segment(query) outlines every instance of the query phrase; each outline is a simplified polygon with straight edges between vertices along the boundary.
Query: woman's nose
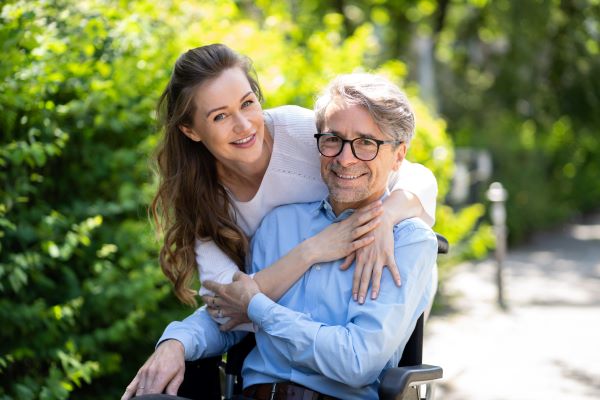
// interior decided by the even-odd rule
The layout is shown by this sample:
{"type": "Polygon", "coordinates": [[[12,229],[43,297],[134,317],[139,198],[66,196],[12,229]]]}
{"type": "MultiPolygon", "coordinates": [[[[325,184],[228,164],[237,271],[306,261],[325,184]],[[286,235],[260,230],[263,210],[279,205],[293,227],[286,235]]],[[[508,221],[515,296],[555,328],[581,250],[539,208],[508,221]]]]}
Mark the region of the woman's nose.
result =
{"type": "Polygon", "coordinates": [[[234,131],[237,133],[242,133],[250,129],[252,125],[247,117],[241,113],[237,113],[237,115],[233,118],[235,118],[235,122],[234,131]]]}

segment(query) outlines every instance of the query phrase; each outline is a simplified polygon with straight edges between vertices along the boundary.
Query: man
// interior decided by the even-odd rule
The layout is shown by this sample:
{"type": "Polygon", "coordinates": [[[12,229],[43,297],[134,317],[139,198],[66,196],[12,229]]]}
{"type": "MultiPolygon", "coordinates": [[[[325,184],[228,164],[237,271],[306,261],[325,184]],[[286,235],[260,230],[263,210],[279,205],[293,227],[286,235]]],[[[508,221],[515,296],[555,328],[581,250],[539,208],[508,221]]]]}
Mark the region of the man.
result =
{"type": "MultiPolygon", "coordinates": [[[[437,241],[432,231],[420,219],[409,219],[393,227],[397,261],[403,285],[398,289],[389,274],[382,278],[379,298],[360,304],[352,300],[352,275],[338,269],[342,261],[316,264],[275,303],[263,294],[249,276],[239,273],[232,284],[226,286],[215,284],[208,287],[220,296],[220,301],[236,304],[240,312],[246,312],[257,328],[256,335],[257,346],[246,359],[242,373],[244,378],[244,397],[255,399],[285,399],[288,392],[295,392],[301,399],[303,394],[350,399],[376,399],[380,376],[385,369],[396,365],[418,318],[426,308],[432,295],[431,278],[437,250],[437,241]]],[[[252,241],[252,261],[250,272],[256,272],[280,258],[299,243],[333,223],[348,217],[354,210],[386,196],[386,187],[390,171],[399,169],[414,131],[414,117],[406,97],[395,85],[381,77],[367,74],[352,74],[338,77],[328,87],[315,106],[318,133],[316,137],[321,159],[321,174],[329,190],[329,197],[320,202],[288,205],[277,208],[265,217],[252,241]]],[[[196,334],[174,327],[160,339],[176,338],[185,344],[186,360],[223,352],[240,338],[241,332],[220,333],[211,319],[204,313],[196,334]]]]}

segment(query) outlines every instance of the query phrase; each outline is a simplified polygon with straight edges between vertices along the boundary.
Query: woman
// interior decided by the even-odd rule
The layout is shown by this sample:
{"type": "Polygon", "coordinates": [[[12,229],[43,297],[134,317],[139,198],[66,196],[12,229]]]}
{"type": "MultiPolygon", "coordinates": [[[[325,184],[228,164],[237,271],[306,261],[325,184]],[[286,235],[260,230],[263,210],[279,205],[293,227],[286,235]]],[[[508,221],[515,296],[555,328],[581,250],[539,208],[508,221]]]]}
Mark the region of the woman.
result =
{"type": "MultiPolygon", "coordinates": [[[[262,98],[258,84],[251,74],[250,61],[223,45],[216,44],[190,50],[178,59],[170,81],[159,102],[165,130],[165,138],[158,154],[160,185],[151,209],[158,225],[165,228],[165,241],[160,253],[161,267],[174,286],[177,296],[185,303],[194,304],[194,291],[188,288],[197,262],[201,281],[230,282],[234,272],[243,268],[249,239],[265,214],[277,205],[318,200],[326,196],[327,190],[320,177],[319,156],[313,136],[316,131],[314,116],[311,111],[292,105],[264,111],[259,104],[262,98]]],[[[398,286],[400,282],[394,260],[392,226],[402,219],[417,216],[432,224],[435,206],[436,183],[432,174],[422,166],[405,161],[399,172],[390,182],[391,194],[383,204],[376,203],[358,211],[348,220],[334,225],[301,244],[272,266],[254,277],[263,292],[273,299],[278,299],[314,262],[346,258],[342,266],[347,269],[356,257],[352,297],[363,303],[372,279],[371,297],[376,298],[383,266],[388,266],[398,286]]],[[[157,393],[167,387],[167,393],[175,394],[183,375],[182,345],[170,340],[161,344],[132,381],[123,398],[132,394],[157,393]]],[[[227,322],[229,328],[240,321],[227,322]]]]}

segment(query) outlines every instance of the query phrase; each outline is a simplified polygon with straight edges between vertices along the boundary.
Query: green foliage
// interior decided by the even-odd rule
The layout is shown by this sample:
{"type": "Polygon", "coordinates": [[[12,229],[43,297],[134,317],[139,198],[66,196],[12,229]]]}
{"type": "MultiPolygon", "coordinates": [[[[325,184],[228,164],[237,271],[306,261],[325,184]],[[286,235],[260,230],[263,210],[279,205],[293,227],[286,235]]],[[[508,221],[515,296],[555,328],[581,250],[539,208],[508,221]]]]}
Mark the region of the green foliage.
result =
{"type": "MultiPolygon", "coordinates": [[[[380,60],[386,47],[380,38],[383,25],[390,24],[383,3],[372,7],[363,19],[355,8],[351,24],[340,10],[328,8],[325,3],[308,1],[295,10],[289,3],[210,1],[195,3],[173,0],[169,2],[92,0],[22,1],[14,0],[3,3],[0,13],[0,127],[0,320],[0,399],[117,398],[151,349],[166,323],[190,312],[177,304],[155,258],[159,247],[145,213],[154,188],[147,161],[158,139],[152,110],[177,56],[188,48],[221,41],[252,57],[266,95],[266,107],[290,103],[311,107],[315,95],[335,74],[367,69],[384,73],[407,89],[417,111],[418,131],[408,158],[425,164],[437,175],[441,196],[448,192],[455,152],[443,121],[433,115],[418,98],[418,89],[409,83],[409,67],[399,60],[380,60]]],[[[449,208],[439,207],[437,229],[446,234],[458,250],[457,257],[482,257],[490,245],[489,228],[477,226],[484,211],[480,204],[455,213],[449,208]]],[[[550,146],[561,146],[571,131],[558,124],[550,146]]]]}
{"type": "Polygon", "coordinates": [[[154,261],[157,245],[143,216],[148,199],[147,138],[154,132],[150,113],[167,71],[158,43],[171,31],[159,21],[160,10],[142,2],[130,6],[143,8],[145,14],[122,17],[109,1],[80,2],[12,1],[3,5],[0,20],[0,43],[3,60],[0,64],[0,228],[0,325],[0,398],[30,399],[65,399],[77,387],[82,394],[104,393],[106,397],[118,397],[129,376],[147,354],[133,349],[150,349],[167,321],[183,313],[169,294],[169,288],[154,261]],[[154,35],[140,42],[140,32],[153,30],[154,35]],[[147,315],[159,309],[163,310],[151,319],[147,315]],[[106,390],[101,385],[109,381],[115,383],[106,390]]]}
{"type": "Polygon", "coordinates": [[[597,133],[600,123],[597,110],[600,105],[600,86],[597,77],[600,72],[599,42],[600,4],[596,1],[526,1],[518,2],[503,0],[456,4],[449,7],[447,22],[440,34],[436,49],[443,75],[439,83],[444,102],[442,108],[456,134],[458,145],[488,148],[494,157],[495,175],[509,190],[508,219],[510,236],[513,241],[523,240],[530,232],[554,225],[568,217],[597,208],[600,203],[600,140],[597,133]]]}

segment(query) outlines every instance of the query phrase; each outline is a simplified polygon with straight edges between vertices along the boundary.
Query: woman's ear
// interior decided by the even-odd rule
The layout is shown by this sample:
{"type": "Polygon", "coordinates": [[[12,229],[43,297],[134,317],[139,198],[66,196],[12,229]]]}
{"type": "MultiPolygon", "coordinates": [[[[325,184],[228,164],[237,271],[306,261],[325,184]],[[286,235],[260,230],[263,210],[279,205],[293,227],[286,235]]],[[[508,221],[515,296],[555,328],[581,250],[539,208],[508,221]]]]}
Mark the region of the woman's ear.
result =
{"type": "Polygon", "coordinates": [[[201,137],[194,130],[194,129],[188,126],[182,124],[178,126],[181,132],[182,132],[189,138],[193,141],[197,142],[201,142],[201,137]]]}

